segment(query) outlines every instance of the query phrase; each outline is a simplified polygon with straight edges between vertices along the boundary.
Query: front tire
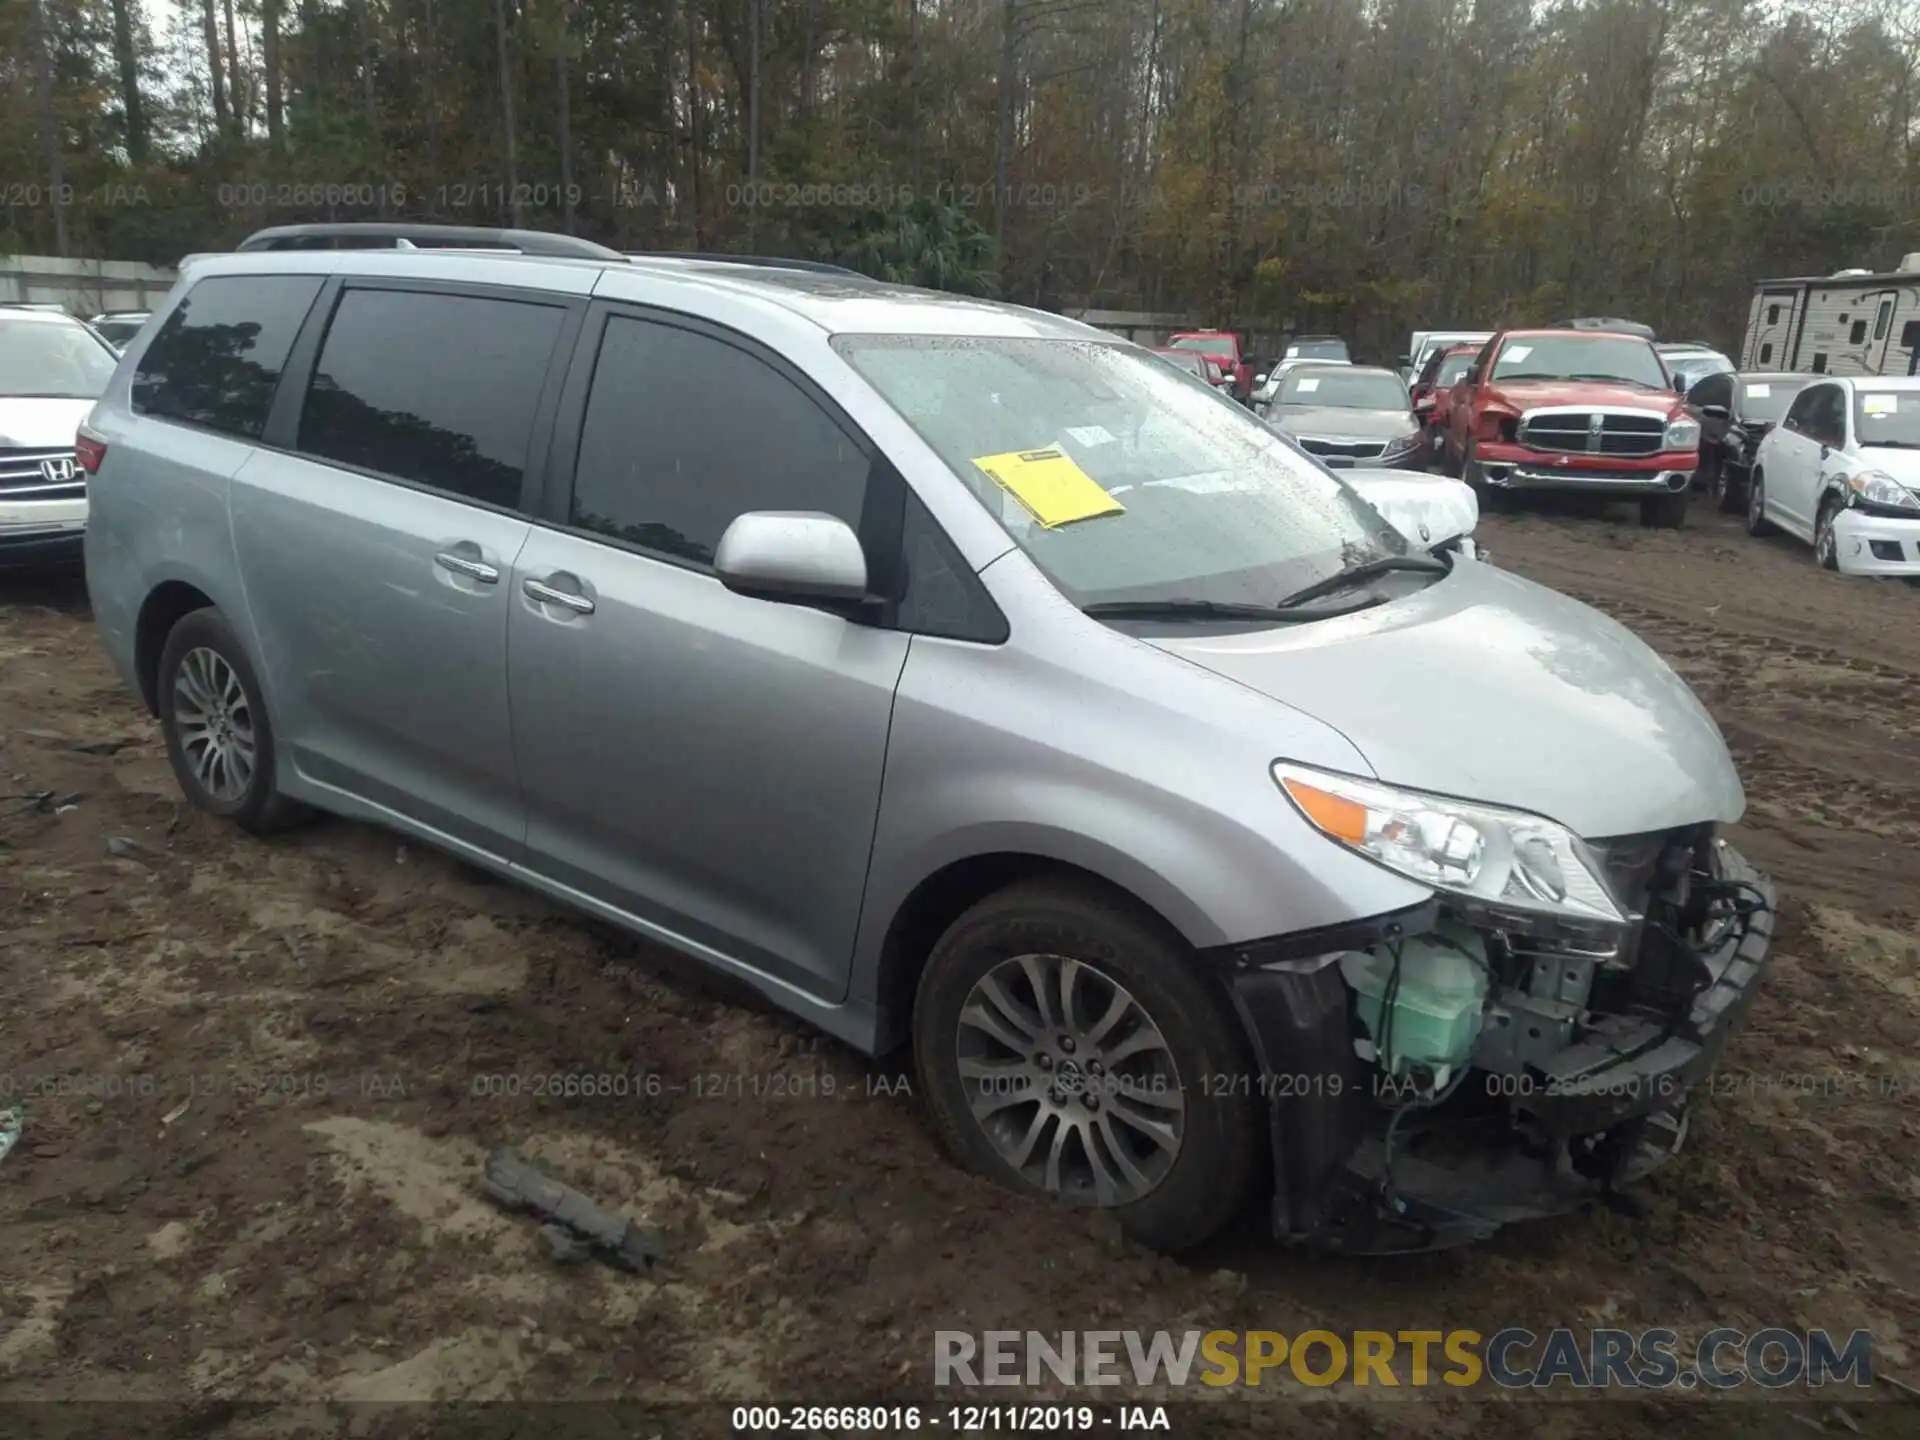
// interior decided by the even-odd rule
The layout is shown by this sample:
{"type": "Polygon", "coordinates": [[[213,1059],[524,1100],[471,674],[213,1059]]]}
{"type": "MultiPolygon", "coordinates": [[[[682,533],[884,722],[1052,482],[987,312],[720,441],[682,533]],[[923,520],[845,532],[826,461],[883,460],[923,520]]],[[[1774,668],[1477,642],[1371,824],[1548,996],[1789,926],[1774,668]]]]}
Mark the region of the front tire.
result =
{"type": "Polygon", "coordinates": [[[1768,536],[1774,532],[1775,527],[1765,514],[1765,490],[1764,473],[1756,468],[1751,474],[1748,483],[1746,501],[1746,527],[1749,535],[1757,538],[1768,536]]]}
{"type": "Polygon", "coordinates": [[[1640,502],[1640,519],[1643,526],[1650,528],[1677,530],[1683,527],[1689,506],[1690,494],[1687,489],[1672,493],[1645,497],[1640,502]]]}
{"type": "Polygon", "coordinates": [[[1837,538],[1833,532],[1834,523],[1842,507],[1834,498],[1828,498],[1822,502],[1816,518],[1814,534],[1814,553],[1816,561],[1822,569],[1835,572],[1839,570],[1837,551],[1837,538]]]}
{"type": "Polygon", "coordinates": [[[170,632],[160,658],[156,690],[168,757],[185,798],[198,809],[233,820],[248,831],[263,833],[282,828],[305,816],[305,808],[281,794],[276,781],[276,749],[260,686],[243,646],[218,608],[205,608],[185,615],[170,632]]]}
{"type": "Polygon", "coordinates": [[[1192,1248],[1217,1232],[1244,1207],[1265,1154],[1257,1088],[1223,1081],[1251,1073],[1247,1045],[1223,991],[1205,978],[1189,948],[1153,917],[1093,885],[1029,880],[991,895],[963,914],[936,944],[918,985],[913,1018],[916,1065],[938,1137],[955,1160],[1014,1189],[1054,1196],[1069,1204],[1112,1209],[1126,1234],[1169,1253],[1192,1248]]]}

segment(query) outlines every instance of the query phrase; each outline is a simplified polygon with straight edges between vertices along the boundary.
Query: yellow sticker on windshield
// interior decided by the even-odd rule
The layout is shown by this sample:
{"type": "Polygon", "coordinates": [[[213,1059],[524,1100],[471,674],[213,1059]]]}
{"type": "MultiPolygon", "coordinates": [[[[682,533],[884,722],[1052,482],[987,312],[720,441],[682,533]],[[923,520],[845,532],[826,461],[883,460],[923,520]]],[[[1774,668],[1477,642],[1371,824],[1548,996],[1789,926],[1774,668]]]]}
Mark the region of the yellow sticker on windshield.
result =
{"type": "Polygon", "coordinates": [[[1884,392],[1878,393],[1866,392],[1861,395],[1863,413],[1869,416],[1876,416],[1897,413],[1897,394],[1884,392]]]}
{"type": "Polygon", "coordinates": [[[1125,508],[1080,468],[1057,444],[1034,450],[1010,452],[975,458],[972,462],[1018,500],[1043,528],[1050,529],[1087,519],[1124,512],[1125,508]]]}

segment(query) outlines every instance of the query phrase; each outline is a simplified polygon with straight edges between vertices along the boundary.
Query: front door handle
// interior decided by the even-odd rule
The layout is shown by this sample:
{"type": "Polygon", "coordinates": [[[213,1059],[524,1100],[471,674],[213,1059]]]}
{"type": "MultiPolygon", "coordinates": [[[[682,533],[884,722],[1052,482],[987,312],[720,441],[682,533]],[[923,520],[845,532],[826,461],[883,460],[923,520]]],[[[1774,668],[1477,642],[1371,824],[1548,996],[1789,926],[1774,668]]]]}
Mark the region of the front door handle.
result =
{"type": "Polygon", "coordinates": [[[495,567],[470,555],[461,553],[457,550],[438,552],[434,558],[437,565],[453,573],[462,575],[484,584],[494,584],[498,582],[500,572],[495,567]]]}
{"type": "Polygon", "coordinates": [[[579,614],[592,614],[595,609],[595,601],[580,593],[559,589],[544,581],[528,578],[523,583],[524,594],[537,602],[555,604],[579,614]]]}

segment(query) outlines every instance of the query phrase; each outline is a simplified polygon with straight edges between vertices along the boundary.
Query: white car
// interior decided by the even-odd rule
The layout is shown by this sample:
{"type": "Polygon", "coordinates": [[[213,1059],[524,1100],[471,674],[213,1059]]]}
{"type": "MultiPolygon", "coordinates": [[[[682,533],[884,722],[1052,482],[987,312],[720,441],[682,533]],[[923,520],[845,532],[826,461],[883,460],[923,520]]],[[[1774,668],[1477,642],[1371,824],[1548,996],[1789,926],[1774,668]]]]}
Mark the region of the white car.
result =
{"type": "Polygon", "coordinates": [[[1450,551],[1486,563],[1490,558],[1474,537],[1479,515],[1478,499],[1470,485],[1438,475],[1421,474],[1400,470],[1371,467],[1342,470],[1339,475],[1413,544],[1426,551],[1450,551]]]}
{"type": "Polygon", "coordinates": [[[1850,574],[1920,578],[1920,378],[1830,377],[1806,386],[1795,398],[1782,421],[1759,444],[1748,494],[1747,523],[1750,534],[1763,535],[1776,527],[1810,543],[1821,566],[1850,574]]]}

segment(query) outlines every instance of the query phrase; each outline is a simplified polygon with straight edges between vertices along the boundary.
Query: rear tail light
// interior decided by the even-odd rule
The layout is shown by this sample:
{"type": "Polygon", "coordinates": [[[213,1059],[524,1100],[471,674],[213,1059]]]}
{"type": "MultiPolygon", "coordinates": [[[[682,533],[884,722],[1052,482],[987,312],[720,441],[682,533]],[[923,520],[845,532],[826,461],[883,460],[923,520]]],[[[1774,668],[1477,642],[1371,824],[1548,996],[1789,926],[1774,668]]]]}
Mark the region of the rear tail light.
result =
{"type": "Polygon", "coordinates": [[[90,475],[97,474],[107,452],[106,442],[98,437],[82,431],[76,437],[75,450],[77,462],[82,470],[90,475]]]}

